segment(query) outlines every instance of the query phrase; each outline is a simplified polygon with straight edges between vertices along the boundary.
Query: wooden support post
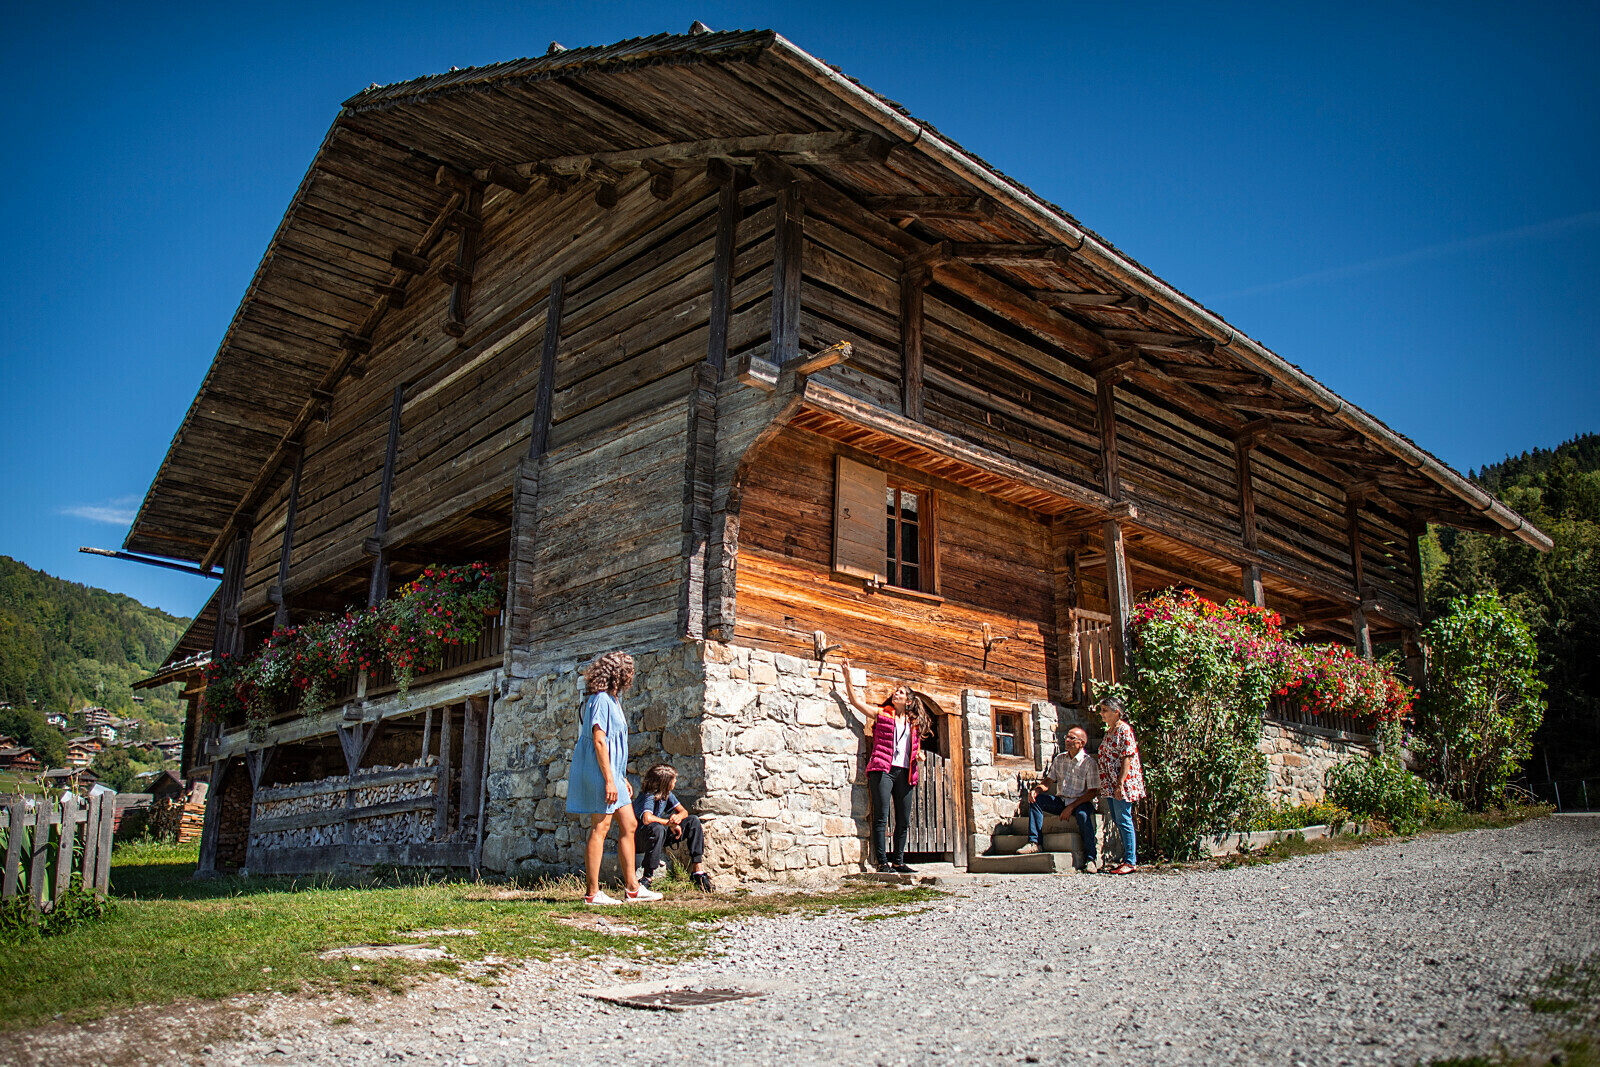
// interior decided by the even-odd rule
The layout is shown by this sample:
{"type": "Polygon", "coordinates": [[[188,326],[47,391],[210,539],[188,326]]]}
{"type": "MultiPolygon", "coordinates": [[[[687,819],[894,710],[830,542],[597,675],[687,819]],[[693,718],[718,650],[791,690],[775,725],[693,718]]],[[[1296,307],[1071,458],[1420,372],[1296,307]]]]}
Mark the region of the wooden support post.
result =
{"type": "Polygon", "coordinates": [[[217,595],[218,612],[212,650],[214,654],[239,655],[243,649],[243,632],[239,612],[244,590],[244,574],[248,561],[253,519],[243,522],[224,555],[223,567],[224,571],[217,595]]]}
{"type": "Polygon", "coordinates": [[[464,336],[466,329],[465,325],[472,285],[472,273],[475,268],[481,230],[482,186],[475,182],[468,187],[463,210],[451,212],[449,225],[458,231],[457,255],[454,264],[455,271],[444,329],[445,334],[458,338],[464,336]]]}
{"type": "Polygon", "coordinates": [[[369,607],[377,605],[387,598],[389,578],[389,552],[384,542],[388,528],[391,496],[396,464],[405,389],[402,382],[394,387],[384,463],[373,536],[377,546],[372,567],[369,588],[369,607]]]}
{"type": "Polygon", "coordinates": [[[923,369],[924,291],[930,275],[925,267],[902,273],[900,280],[900,331],[902,366],[902,415],[921,423],[924,417],[923,390],[923,369]]]}
{"type": "Polygon", "coordinates": [[[706,571],[712,523],[712,503],[715,477],[717,418],[717,386],[720,370],[708,360],[696,368],[694,389],[690,397],[690,411],[685,466],[682,557],[683,561],[683,584],[678,606],[679,633],[687,640],[703,640],[706,636],[706,571]]]}
{"type": "Polygon", "coordinates": [[[219,823],[221,816],[223,788],[226,782],[229,760],[213,761],[207,792],[207,800],[202,829],[200,848],[195,878],[215,877],[216,872],[216,855],[220,830],[219,823]]]}
{"type": "Polygon", "coordinates": [[[1355,648],[1358,655],[1369,660],[1373,657],[1370,629],[1362,601],[1364,594],[1364,566],[1359,521],[1360,496],[1350,496],[1346,502],[1346,517],[1348,545],[1352,560],[1352,579],[1357,598],[1351,617],[1355,648]]]}
{"type": "Polygon", "coordinates": [[[528,648],[533,638],[531,613],[535,582],[537,517],[540,471],[543,457],[547,449],[552,420],[555,373],[563,318],[565,276],[557,276],[551,283],[547,299],[546,320],[527,455],[518,463],[513,483],[512,513],[506,614],[506,646],[508,658],[516,650],[528,648]]]}
{"type": "MultiPolygon", "coordinates": [[[[1125,678],[1132,595],[1126,562],[1124,537],[1120,521],[1112,517],[1102,524],[1108,608],[1111,619],[1113,658],[1118,680],[1125,678]]],[[[1115,413],[1114,374],[1098,378],[1096,397],[1098,426],[1101,442],[1102,476],[1104,491],[1115,503],[1122,499],[1115,413]]]]}
{"type": "Polygon", "coordinates": [[[1078,552],[1081,542],[1080,532],[1058,520],[1050,526],[1054,584],[1054,615],[1057,651],[1057,672],[1054,698],[1060,707],[1079,703],[1078,622],[1079,595],[1078,590],[1078,552]]]}
{"type": "Polygon", "coordinates": [[[1407,541],[1409,563],[1412,571],[1414,605],[1419,621],[1425,623],[1429,620],[1426,602],[1425,577],[1421,557],[1421,539],[1426,536],[1427,529],[1426,524],[1410,529],[1407,541]]]}
{"type": "Polygon", "coordinates": [[[1102,526],[1104,545],[1108,610],[1111,617],[1113,658],[1118,681],[1126,680],[1127,648],[1132,602],[1132,596],[1127,567],[1122,525],[1117,519],[1108,519],[1102,526]]]}
{"type": "Polygon", "coordinates": [[[720,187],[712,282],[707,361],[714,369],[719,381],[726,364],[731,307],[732,273],[737,228],[740,214],[737,183],[732,168],[726,168],[720,187]]]}
{"type": "Polygon", "coordinates": [[[778,190],[775,229],[775,250],[772,304],[772,362],[781,367],[798,355],[798,334],[804,228],[803,188],[799,182],[786,182],[778,190]]]}
{"type": "Polygon", "coordinates": [[[451,782],[451,750],[452,734],[450,705],[445,705],[441,710],[441,721],[439,747],[439,767],[435,808],[434,840],[441,842],[447,839],[449,827],[448,818],[449,798],[451,782]]]}
{"type": "Polygon", "coordinates": [[[298,495],[304,464],[304,447],[297,454],[290,482],[286,507],[285,526],[281,545],[277,579],[277,604],[274,623],[275,628],[288,627],[290,620],[290,610],[287,593],[287,583],[290,573],[291,554],[297,518],[298,495]]]}
{"type": "Polygon", "coordinates": [[[475,819],[478,807],[478,790],[481,784],[480,778],[484,720],[487,709],[485,700],[469,699],[463,706],[463,735],[462,742],[460,791],[457,824],[459,832],[465,834],[469,821],[475,819]]]}
{"type": "MultiPolygon", "coordinates": [[[[1258,550],[1258,533],[1255,512],[1251,465],[1252,438],[1235,442],[1236,476],[1241,519],[1242,544],[1253,555],[1258,550]]],[[[1253,561],[1242,565],[1242,590],[1245,598],[1253,605],[1266,606],[1261,566],[1253,561]]]]}
{"type": "Polygon", "coordinates": [[[425,710],[424,727],[418,767],[424,767],[431,748],[433,724],[433,709],[431,706],[425,710]]]}

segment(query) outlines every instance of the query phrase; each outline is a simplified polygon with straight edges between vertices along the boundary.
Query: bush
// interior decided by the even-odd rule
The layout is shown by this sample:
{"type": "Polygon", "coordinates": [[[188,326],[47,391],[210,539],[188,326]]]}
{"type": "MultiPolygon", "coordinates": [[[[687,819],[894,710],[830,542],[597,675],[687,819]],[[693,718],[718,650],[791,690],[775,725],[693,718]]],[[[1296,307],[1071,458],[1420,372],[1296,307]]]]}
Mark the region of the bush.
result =
{"type": "Polygon", "coordinates": [[[0,901],[0,946],[12,946],[65,933],[81,926],[102,921],[109,916],[113,908],[112,902],[85,888],[79,875],[75,875],[66,892],[46,910],[35,914],[26,895],[20,895],[0,901]]]}
{"type": "Polygon", "coordinates": [[[1384,756],[1347,761],[1336,766],[1327,775],[1328,796],[1333,802],[1356,817],[1381,821],[1394,832],[1404,834],[1415,833],[1428,821],[1447,813],[1453,805],[1434,796],[1425,781],[1405,768],[1397,758],[1384,756]]]}
{"type": "Polygon", "coordinates": [[[1178,860],[1196,856],[1202,837],[1220,835],[1242,826],[1259,805],[1266,757],[1258,750],[1263,714],[1283,678],[1280,665],[1259,652],[1281,643],[1281,621],[1275,613],[1237,603],[1223,607],[1187,592],[1162,594],[1139,608],[1133,618],[1130,662],[1136,682],[1122,690],[1139,742],[1149,796],[1141,813],[1153,852],[1178,860]]]}
{"type": "Polygon", "coordinates": [[[1352,821],[1351,811],[1334,804],[1320,801],[1311,804],[1275,805],[1264,807],[1251,818],[1248,825],[1249,831],[1297,830],[1309,826],[1328,825],[1336,832],[1344,825],[1352,821]]]}
{"type": "Polygon", "coordinates": [[[1537,652],[1529,627],[1491,593],[1451,600],[1448,611],[1425,630],[1424,641],[1428,651],[1427,684],[1419,706],[1418,735],[1423,762],[1431,779],[1451,797],[1475,811],[1504,801],[1506,782],[1531,753],[1532,737],[1543,719],[1542,683],[1535,672],[1537,652]]]}

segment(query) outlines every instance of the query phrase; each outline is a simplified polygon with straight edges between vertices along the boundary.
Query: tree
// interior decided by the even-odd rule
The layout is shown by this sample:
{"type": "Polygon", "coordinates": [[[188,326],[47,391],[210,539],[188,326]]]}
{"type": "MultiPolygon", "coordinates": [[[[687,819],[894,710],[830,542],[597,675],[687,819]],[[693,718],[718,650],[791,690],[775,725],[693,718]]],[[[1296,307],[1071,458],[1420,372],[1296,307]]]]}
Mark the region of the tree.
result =
{"type": "Polygon", "coordinates": [[[99,753],[91,765],[91,769],[101,783],[120,792],[131,792],[137,773],[127,752],[119,747],[109,747],[99,753]]]}
{"type": "Polygon", "coordinates": [[[1505,784],[1531,752],[1532,737],[1542,721],[1544,683],[1536,676],[1537,650],[1529,627],[1492,593],[1453,600],[1447,613],[1431,623],[1424,634],[1429,650],[1427,684],[1418,705],[1418,728],[1423,758],[1437,784],[1455,799],[1477,811],[1503,799],[1505,784]]]}
{"type": "Polygon", "coordinates": [[[20,745],[33,748],[47,768],[64,766],[68,759],[65,739],[60,732],[48,724],[43,713],[31,707],[14,707],[0,710],[0,733],[16,738],[20,745]]]}

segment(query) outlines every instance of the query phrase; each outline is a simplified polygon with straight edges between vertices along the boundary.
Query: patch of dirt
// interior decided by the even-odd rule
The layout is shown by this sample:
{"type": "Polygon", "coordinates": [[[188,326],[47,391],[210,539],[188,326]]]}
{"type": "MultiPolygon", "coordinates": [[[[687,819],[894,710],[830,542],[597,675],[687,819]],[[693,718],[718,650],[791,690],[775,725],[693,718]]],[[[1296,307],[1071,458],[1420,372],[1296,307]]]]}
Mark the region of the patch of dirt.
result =
{"type": "Polygon", "coordinates": [[[431,962],[449,957],[450,953],[445,949],[415,944],[389,944],[385,945],[360,945],[332,949],[319,954],[319,958],[324,960],[347,959],[369,960],[402,959],[418,962],[431,962]]]}
{"type": "Polygon", "coordinates": [[[617,921],[595,913],[580,913],[572,915],[551,917],[558,923],[576,929],[611,935],[634,937],[649,936],[649,931],[617,921]]]}

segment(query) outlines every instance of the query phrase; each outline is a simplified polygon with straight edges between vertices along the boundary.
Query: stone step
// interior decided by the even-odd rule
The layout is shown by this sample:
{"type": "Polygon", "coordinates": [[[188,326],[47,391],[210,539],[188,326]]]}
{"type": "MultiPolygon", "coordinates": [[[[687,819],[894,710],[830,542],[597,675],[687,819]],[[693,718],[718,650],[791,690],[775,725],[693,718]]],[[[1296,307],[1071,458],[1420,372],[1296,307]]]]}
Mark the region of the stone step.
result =
{"type": "MultiPolygon", "coordinates": [[[[1043,830],[1044,834],[1061,833],[1077,834],[1077,822],[1070,817],[1046,816],[1043,823],[1043,830]]],[[[1026,835],[1028,831],[1028,818],[1024,815],[1011,818],[1008,829],[1011,834],[1026,835]]]]}
{"type": "Polygon", "coordinates": [[[1041,852],[1027,855],[977,855],[969,857],[967,871],[972,874],[1074,874],[1073,854],[1064,852],[1041,852]]]}
{"type": "MultiPolygon", "coordinates": [[[[1047,831],[1042,835],[1040,845],[1043,852],[1070,852],[1078,855],[1084,850],[1078,833],[1052,833],[1047,831]]],[[[1026,835],[1003,834],[992,836],[990,854],[1013,854],[1022,848],[1028,839],[1026,835]]]]}

